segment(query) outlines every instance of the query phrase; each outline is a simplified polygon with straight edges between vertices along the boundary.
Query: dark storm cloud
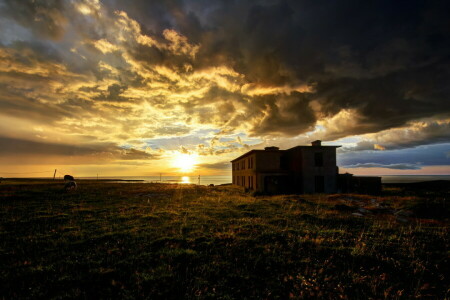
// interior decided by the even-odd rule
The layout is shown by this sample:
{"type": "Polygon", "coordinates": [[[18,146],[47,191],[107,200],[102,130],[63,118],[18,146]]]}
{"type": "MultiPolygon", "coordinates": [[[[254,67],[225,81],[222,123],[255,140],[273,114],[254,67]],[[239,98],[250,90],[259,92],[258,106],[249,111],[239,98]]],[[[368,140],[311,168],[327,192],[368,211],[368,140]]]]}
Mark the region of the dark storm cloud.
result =
{"type": "Polygon", "coordinates": [[[113,160],[138,160],[155,159],[159,158],[155,154],[151,154],[141,150],[131,148],[127,149],[120,148],[111,143],[93,143],[85,145],[73,145],[53,143],[41,141],[35,141],[20,139],[5,137],[0,137],[0,156],[5,157],[27,156],[50,157],[55,156],[72,158],[76,161],[68,162],[68,164],[86,163],[86,160],[93,159],[98,159],[98,162],[113,160]]]}
{"type": "Polygon", "coordinates": [[[313,126],[316,120],[313,111],[310,106],[306,96],[298,92],[294,92],[289,95],[271,96],[263,96],[255,97],[257,105],[264,105],[262,109],[267,114],[260,120],[255,122],[252,132],[255,135],[262,135],[271,133],[289,135],[293,135],[313,129],[313,126]]]}
{"type": "Polygon", "coordinates": [[[255,122],[252,131],[259,135],[279,133],[291,135],[306,132],[315,121],[309,110],[307,103],[313,100],[320,104],[319,116],[331,117],[343,109],[351,109],[361,117],[354,123],[361,123],[347,131],[343,128],[326,137],[332,139],[348,135],[369,133],[404,125],[411,120],[438,115],[448,116],[450,109],[449,94],[450,72],[449,68],[450,32],[449,3],[445,1],[386,1],[364,2],[356,1],[167,1],[135,1],[133,8],[117,1],[107,1],[114,7],[124,9],[147,29],[156,32],[165,27],[173,28],[201,46],[194,63],[195,68],[225,64],[244,74],[247,81],[268,86],[292,85],[314,83],[316,92],[303,95],[303,100],[292,106],[290,111],[298,116],[288,118],[279,112],[279,107],[287,97],[276,95],[264,100],[265,108],[255,105],[254,110],[262,111],[269,116],[262,122],[255,122]],[[149,13],[154,18],[146,18],[149,13]]]}
{"type": "Polygon", "coordinates": [[[45,155],[61,155],[65,156],[84,155],[91,154],[97,150],[87,147],[83,147],[77,146],[43,142],[33,141],[4,137],[0,137],[0,143],[3,147],[0,147],[0,155],[18,155],[22,154],[45,155]]]}
{"type": "Polygon", "coordinates": [[[63,9],[66,1],[60,0],[1,0],[0,4],[5,3],[5,9],[0,15],[6,15],[13,18],[22,25],[31,29],[36,34],[46,38],[57,39],[61,38],[64,33],[65,24],[67,20],[63,13],[63,9]]]}
{"type": "MultiPolygon", "coordinates": [[[[20,115],[32,119],[45,119],[48,123],[64,119],[69,129],[89,130],[98,129],[95,134],[104,135],[115,125],[123,130],[116,135],[121,139],[148,136],[186,134],[195,125],[207,126],[228,133],[243,131],[253,136],[271,139],[275,136],[295,136],[314,130],[316,125],[325,124],[319,138],[331,140],[346,136],[381,132],[404,127],[424,118],[441,121],[450,118],[450,72],[450,32],[449,3],[444,1],[384,1],[266,0],[216,1],[206,0],[130,1],[0,0],[3,10],[0,17],[32,32],[32,38],[3,45],[9,56],[2,56],[1,73],[4,91],[0,100],[1,113],[20,115]],[[163,125],[148,129],[145,123],[150,112],[166,121],[163,125]],[[103,128],[108,121],[111,126],[103,128]]],[[[393,149],[442,142],[448,138],[448,126],[440,124],[418,127],[414,133],[418,138],[397,133],[361,142],[354,150],[377,148],[393,149]]]]}
{"type": "Polygon", "coordinates": [[[375,150],[391,150],[415,147],[422,145],[446,143],[450,140],[450,121],[445,122],[419,122],[408,127],[394,129],[378,133],[373,135],[374,140],[363,140],[359,142],[353,147],[345,147],[338,150],[340,152],[356,151],[375,150]]]}

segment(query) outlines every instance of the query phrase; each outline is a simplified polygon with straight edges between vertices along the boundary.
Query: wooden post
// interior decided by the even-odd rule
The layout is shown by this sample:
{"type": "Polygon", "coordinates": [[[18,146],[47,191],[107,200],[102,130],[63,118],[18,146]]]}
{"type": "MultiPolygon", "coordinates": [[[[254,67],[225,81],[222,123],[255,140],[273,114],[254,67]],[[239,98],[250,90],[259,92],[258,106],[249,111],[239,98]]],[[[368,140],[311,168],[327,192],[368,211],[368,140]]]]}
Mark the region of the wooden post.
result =
{"type": "Polygon", "coordinates": [[[200,175],[198,175],[198,185],[200,185],[200,175]]]}
{"type": "Polygon", "coordinates": [[[57,169],[54,170],[53,180],[55,180],[55,176],[56,176],[57,169]]]}

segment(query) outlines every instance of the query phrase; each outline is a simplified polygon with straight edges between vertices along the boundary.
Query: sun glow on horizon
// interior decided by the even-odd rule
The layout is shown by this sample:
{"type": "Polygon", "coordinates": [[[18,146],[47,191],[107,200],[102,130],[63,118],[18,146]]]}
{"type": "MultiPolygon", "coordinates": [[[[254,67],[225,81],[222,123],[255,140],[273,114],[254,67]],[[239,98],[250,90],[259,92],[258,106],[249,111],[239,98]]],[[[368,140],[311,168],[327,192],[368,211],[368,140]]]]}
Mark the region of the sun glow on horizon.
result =
{"type": "Polygon", "coordinates": [[[193,171],[194,171],[198,162],[197,157],[197,155],[191,154],[179,153],[174,156],[172,163],[173,167],[177,168],[179,173],[189,173],[193,171]]]}

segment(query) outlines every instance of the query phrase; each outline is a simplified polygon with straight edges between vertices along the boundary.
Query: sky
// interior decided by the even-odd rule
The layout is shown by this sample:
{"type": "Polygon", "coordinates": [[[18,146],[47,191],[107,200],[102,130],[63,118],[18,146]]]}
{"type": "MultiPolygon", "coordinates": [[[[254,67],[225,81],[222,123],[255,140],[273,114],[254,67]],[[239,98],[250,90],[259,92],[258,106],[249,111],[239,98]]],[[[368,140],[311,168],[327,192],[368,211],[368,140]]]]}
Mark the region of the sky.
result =
{"type": "Polygon", "coordinates": [[[0,177],[53,176],[53,170],[76,176],[145,176],[168,174],[231,175],[230,161],[252,149],[275,146],[285,149],[319,139],[328,145],[341,145],[338,151],[338,164],[342,172],[364,175],[373,174],[450,174],[450,2],[445,1],[273,0],[127,0],[0,0],[0,177]]]}

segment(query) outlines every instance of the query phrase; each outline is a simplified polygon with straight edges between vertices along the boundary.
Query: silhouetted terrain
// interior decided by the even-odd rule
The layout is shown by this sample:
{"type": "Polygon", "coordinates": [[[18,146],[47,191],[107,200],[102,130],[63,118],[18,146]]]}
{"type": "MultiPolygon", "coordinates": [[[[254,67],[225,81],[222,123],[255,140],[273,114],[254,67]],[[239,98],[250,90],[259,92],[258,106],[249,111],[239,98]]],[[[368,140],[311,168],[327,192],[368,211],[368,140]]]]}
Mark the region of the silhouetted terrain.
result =
{"type": "Polygon", "coordinates": [[[300,298],[355,299],[383,298],[394,299],[421,298],[444,299],[449,296],[449,232],[448,184],[439,182],[407,185],[401,184],[385,185],[385,196],[378,197],[362,195],[289,195],[253,197],[239,188],[167,184],[132,183],[128,184],[88,181],[78,181],[77,191],[63,192],[63,182],[44,181],[22,182],[6,180],[0,184],[0,299],[31,298],[96,298],[249,299],[300,298]]]}

